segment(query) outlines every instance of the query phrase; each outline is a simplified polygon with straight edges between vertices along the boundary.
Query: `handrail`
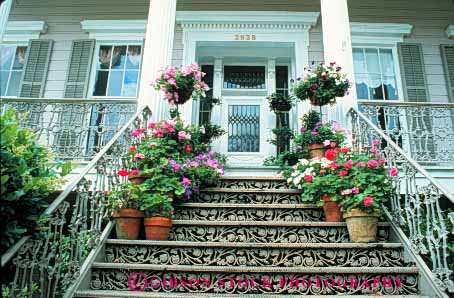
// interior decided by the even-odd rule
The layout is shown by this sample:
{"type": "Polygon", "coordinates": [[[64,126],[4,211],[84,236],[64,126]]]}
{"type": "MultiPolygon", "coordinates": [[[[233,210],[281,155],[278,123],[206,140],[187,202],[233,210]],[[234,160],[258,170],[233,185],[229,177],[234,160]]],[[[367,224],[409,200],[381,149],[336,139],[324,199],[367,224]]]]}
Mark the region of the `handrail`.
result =
{"type": "Polygon", "coordinates": [[[396,106],[409,107],[426,106],[431,107],[450,108],[454,108],[454,103],[431,102],[406,102],[387,100],[386,101],[382,100],[358,100],[358,105],[373,106],[396,106]]]}
{"type": "Polygon", "coordinates": [[[116,174],[118,170],[127,166],[128,160],[128,144],[132,141],[131,132],[136,128],[146,126],[151,114],[151,110],[148,106],[144,106],[136,112],[114,136],[93,158],[82,171],[67,184],[62,192],[48,207],[42,214],[41,234],[37,237],[23,240],[8,251],[7,260],[2,260],[2,264],[12,266],[15,272],[13,279],[9,286],[11,291],[8,297],[15,297],[20,294],[20,289],[29,288],[28,296],[33,297],[33,284],[38,284],[41,298],[63,296],[62,291],[74,290],[74,285],[80,283],[81,274],[87,272],[87,262],[94,262],[94,252],[99,251],[99,246],[106,238],[107,219],[110,213],[106,199],[106,192],[115,188],[126,178],[121,178],[116,174]],[[12,263],[6,264],[13,256],[17,256],[12,263]]]}

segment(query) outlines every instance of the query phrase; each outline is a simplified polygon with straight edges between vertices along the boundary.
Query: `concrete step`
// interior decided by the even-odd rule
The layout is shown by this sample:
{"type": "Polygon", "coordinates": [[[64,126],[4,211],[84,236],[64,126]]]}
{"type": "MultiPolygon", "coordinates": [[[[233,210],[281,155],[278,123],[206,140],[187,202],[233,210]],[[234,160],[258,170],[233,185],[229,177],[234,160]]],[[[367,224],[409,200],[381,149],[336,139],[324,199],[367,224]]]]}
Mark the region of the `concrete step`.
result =
{"type": "MultiPolygon", "coordinates": [[[[237,242],[270,243],[341,243],[350,242],[346,225],[344,222],[311,222],[259,221],[209,221],[187,220],[174,220],[172,229],[169,236],[169,240],[182,241],[215,242],[237,242]]],[[[389,234],[389,223],[378,223],[377,242],[386,242],[389,234]]]]}
{"type": "Polygon", "coordinates": [[[320,221],[324,220],[323,210],[315,205],[311,204],[235,204],[213,203],[186,203],[176,206],[174,217],[175,220],[204,220],[227,221],[320,221]]]}
{"type": "Polygon", "coordinates": [[[355,267],[381,267],[404,266],[402,245],[398,243],[372,243],[368,244],[358,243],[236,243],[210,242],[162,241],[123,240],[111,239],[106,242],[105,261],[115,263],[170,265],[245,266],[280,266],[284,267],[307,266],[319,267],[328,266],[355,267]]]}
{"type": "Polygon", "coordinates": [[[200,194],[194,196],[191,200],[191,202],[198,203],[220,203],[243,204],[296,204],[301,203],[300,191],[291,189],[242,189],[220,188],[206,188],[201,190],[200,194]]]}
{"type": "Polygon", "coordinates": [[[141,288],[146,291],[185,292],[189,295],[195,293],[260,294],[370,294],[379,292],[385,294],[417,294],[418,272],[417,267],[347,267],[269,267],[265,266],[257,267],[240,266],[236,267],[224,266],[194,266],[172,265],[134,264],[106,263],[94,263],[92,269],[92,279],[90,285],[91,290],[115,290],[124,291],[141,288]]]}

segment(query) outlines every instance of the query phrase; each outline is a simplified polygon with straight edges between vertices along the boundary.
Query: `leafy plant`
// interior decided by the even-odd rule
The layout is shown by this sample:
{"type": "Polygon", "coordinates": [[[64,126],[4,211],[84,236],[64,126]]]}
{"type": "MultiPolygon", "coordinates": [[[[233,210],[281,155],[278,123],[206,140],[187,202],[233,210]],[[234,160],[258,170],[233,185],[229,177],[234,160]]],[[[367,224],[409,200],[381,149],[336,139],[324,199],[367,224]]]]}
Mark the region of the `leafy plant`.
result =
{"type": "Polygon", "coordinates": [[[222,103],[222,99],[213,97],[211,96],[209,96],[202,99],[202,100],[205,105],[206,108],[210,109],[210,110],[214,108],[214,106],[219,105],[222,103]]]}
{"type": "Polygon", "coordinates": [[[200,127],[200,129],[204,132],[200,135],[200,142],[207,144],[211,144],[213,140],[217,139],[226,133],[226,132],[221,126],[212,124],[211,123],[207,123],[200,127]]]}
{"type": "Polygon", "coordinates": [[[288,144],[289,140],[293,139],[294,138],[294,134],[293,130],[288,127],[278,127],[280,128],[276,128],[272,129],[273,134],[275,134],[276,138],[272,140],[270,140],[270,143],[277,146],[283,146],[287,144],[288,144]]]}
{"type": "Polygon", "coordinates": [[[110,208],[113,211],[118,211],[122,209],[132,208],[133,209],[138,209],[141,203],[140,192],[141,191],[139,185],[135,185],[129,182],[120,184],[118,188],[108,193],[107,196],[110,208]]]}
{"type": "Polygon", "coordinates": [[[2,290],[2,298],[16,297],[29,298],[34,297],[29,294],[31,294],[36,295],[34,294],[39,293],[39,288],[38,284],[32,282],[31,289],[27,288],[29,287],[27,286],[21,289],[12,289],[9,287],[3,287],[2,290]]]}
{"type": "Polygon", "coordinates": [[[273,94],[267,97],[267,99],[269,103],[270,110],[277,112],[284,111],[289,111],[292,107],[294,103],[294,97],[290,96],[288,96],[278,93],[273,93],[273,94]]]}
{"type": "Polygon", "coordinates": [[[298,78],[293,90],[295,96],[302,100],[310,99],[313,105],[322,106],[329,104],[334,105],[337,97],[343,97],[348,91],[351,85],[345,74],[341,73],[341,67],[336,65],[337,64],[333,62],[328,65],[320,64],[313,69],[309,68],[305,68],[306,73],[304,75],[303,79],[298,78]]]}
{"type": "Polygon", "coordinates": [[[1,184],[1,213],[3,217],[1,225],[2,232],[1,247],[2,253],[25,234],[29,234],[36,228],[39,215],[48,205],[45,199],[64,182],[62,177],[70,172],[71,168],[70,163],[55,163],[48,149],[38,144],[35,136],[27,129],[21,128],[12,109],[8,109],[0,118],[0,129],[1,135],[0,144],[1,174],[0,180],[1,184]]]}

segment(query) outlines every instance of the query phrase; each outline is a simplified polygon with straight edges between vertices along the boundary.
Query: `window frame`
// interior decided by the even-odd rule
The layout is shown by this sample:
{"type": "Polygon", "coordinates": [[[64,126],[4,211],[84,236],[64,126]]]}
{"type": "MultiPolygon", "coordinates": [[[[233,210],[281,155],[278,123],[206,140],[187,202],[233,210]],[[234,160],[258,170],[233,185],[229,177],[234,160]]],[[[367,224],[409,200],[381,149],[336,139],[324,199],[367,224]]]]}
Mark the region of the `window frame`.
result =
{"type": "MultiPolygon", "coordinates": [[[[95,45],[95,49],[93,52],[93,56],[91,69],[90,73],[88,95],[87,93],[87,98],[96,99],[114,100],[131,99],[138,99],[142,69],[143,57],[144,44],[143,40],[138,41],[122,40],[111,41],[107,40],[96,40],[95,45]],[[138,70],[138,77],[136,95],[134,96],[93,96],[96,80],[96,73],[97,71],[96,66],[98,62],[100,47],[103,46],[138,46],[139,44],[141,47],[141,58],[138,70]]],[[[107,88],[110,80],[110,72],[107,84],[107,88]]],[[[111,71],[109,67],[109,72],[111,71]]],[[[107,94],[107,89],[105,93],[107,94]]]]}
{"type": "MultiPolygon", "coordinates": [[[[28,47],[28,40],[27,42],[23,41],[19,42],[3,42],[0,46],[0,50],[1,52],[1,47],[6,47],[15,46],[14,55],[15,56],[17,49],[17,47],[25,47],[27,52],[29,50],[28,47]]],[[[14,65],[14,60],[13,60],[8,71],[9,73],[8,75],[8,79],[6,87],[6,93],[8,90],[12,71],[13,63],[14,65]]],[[[0,96],[5,97],[15,98],[19,98],[20,89],[19,87],[18,93],[19,94],[15,96],[11,95],[1,95],[0,93],[0,96]]],[[[21,76],[19,83],[22,83],[23,71],[26,65],[26,60],[27,56],[26,54],[24,63],[21,76]]]]}
{"type": "Polygon", "coordinates": [[[268,64],[265,60],[265,62],[258,62],[254,61],[246,62],[224,62],[223,60],[222,71],[222,75],[221,79],[222,87],[221,89],[222,93],[225,92],[237,92],[239,93],[243,91],[262,92],[267,91],[270,83],[269,80],[267,73],[268,75],[268,64]],[[225,66],[257,66],[264,67],[265,81],[265,88],[253,88],[249,89],[245,88],[236,88],[238,89],[230,88],[224,88],[225,72],[225,66]]]}
{"type": "MultiPolygon", "coordinates": [[[[402,79],[401,75],[399,59],[397,47],[397,44],[394,46],[383,44],[370,44],[354,43],[352,45],[352,49],[360,48],[361,49],[375,49],[378,51],[381,49],[386,49],[391,50],[393,59],[397,88],[396,88],[398,99],[394,100],[386,99],[367,99],[359,98],[358,95],[356,96],[358,101],[365,101],[370,102],[377,101],[381,102],[383,101],[400,102],[404,102],[404,96],[402,79]]],[[[356,87],[356,76],[355,78],[355,89],[356,87]]],[[[353,58],[353,52],[352,54],[352,60],[353,58]]],[[[355,72],[354,70],[354,75],[356,75],[355,72]]],[[[383,76],[383,73],[380,74],[383,76]]],[[[354,65],[354,59],[353,62],[354,65]]]]}

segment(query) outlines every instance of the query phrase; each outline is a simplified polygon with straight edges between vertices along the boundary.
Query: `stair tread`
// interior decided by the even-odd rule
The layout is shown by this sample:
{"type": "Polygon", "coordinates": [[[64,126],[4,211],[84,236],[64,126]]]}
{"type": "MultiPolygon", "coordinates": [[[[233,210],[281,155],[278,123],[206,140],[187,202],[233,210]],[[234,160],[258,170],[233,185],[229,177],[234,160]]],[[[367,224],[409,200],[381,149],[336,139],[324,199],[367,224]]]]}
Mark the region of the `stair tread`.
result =
{"type": "Polygon", "coordinates": [[[273,176],[221,176],[221,180],[231,180],[235,181],[242,180],[248,180],[267,181],[285,181],[285,178],[281,176],[275,175],[273,176]]]}
{"type": "Polygon", "coordinates": [[[381,242],[373,243],[265,243],[243,242],[206,242],[184,241],[164,241],[142,240],[108,239],[106,243],[112,245],[132,245],[155,246],[199,247],[221,247],[244,248],[287,248],[308,249],[312,248],[319,249],[342,249],[351,248],[366,249],[389,248],[401,248],[404,246],[400,243],[379,243],[381,242]]]}
{"type": "MultiPolygon", "coordinates": [[[[307,221],[303,222],[291,222],[275,221],[271,222],[265,221],[262,222],[258,221],[216,221],[194,220],[173,220],[171,224],[176,225],[207,226],[260,226],[283,227],[346,227],[346,222],[311,222],[307,221]]],[[[378,226],[384,227],[388,227],[391,225],[386,222],[379,222],[378,226]]]]}
{"type": "MultiPolygon", "coordinates": [[[[168,298],[187,298],[189,294],[187,293],[169,293],[129,291],[94,290],[75,291],[75,297],[103,297],[107,298],[114,297],[137,297],[168,298]]],[[[264,298],[262,297],[271,298],[284,298],[288,297],[293,298],[302,298],[306,297],[317,298],[332,298],[339,297],[339,295],[306,295],[268,294],[227,294],[205,293],[190,293],[190,297],[195,298],[264,298]]],[[[427,296],[415,295],[386,295],[387,298],[428,298],[427,296]]],[[[364,298],[377,297],[377,295],[372,294],[370,295],[342,295],[343,298],[364,298]]]]}
{"type": "Polygon", "coordinates": [[[226,188],[213,187],[209,188],[204,188],[199,191],[204,192],[209,192],[230,193],[263,193],[284,194],[301,194],[301,191],[299,190],[287,188],[283,189],[275,189],[271,188],[269,189],[247,188],[249,189],[243,188],[226,188]]]}
{"type": "Polygon", "coordinates": [[[197,271],[210,272],[235,272],[244,273],[248,272],[277,273],[319,273],[328,274],[335,273],[348,274],[352,273],[359,274],[363,273],[386,274],[394,273],[407,274],[418,274],[418,268],[414,266],[402,267],[338,267],[334,266],[328,267],[301,267],[251,266],[211,266],[189,265],[161,265],[147,264],[125,263],[116,263],[96,262],[92,264],[94,269],[123,269],[142,270],[165,271],[189,271],[193,272],[197,271]]]}
{"type": "Polygon", "coordinates": [[[322,208],[314,204],[265,204],[233,203],[181,203],[176,205],[176,207],[185,208],[242,208],[271,209],[318,209],[322,208]]]}

